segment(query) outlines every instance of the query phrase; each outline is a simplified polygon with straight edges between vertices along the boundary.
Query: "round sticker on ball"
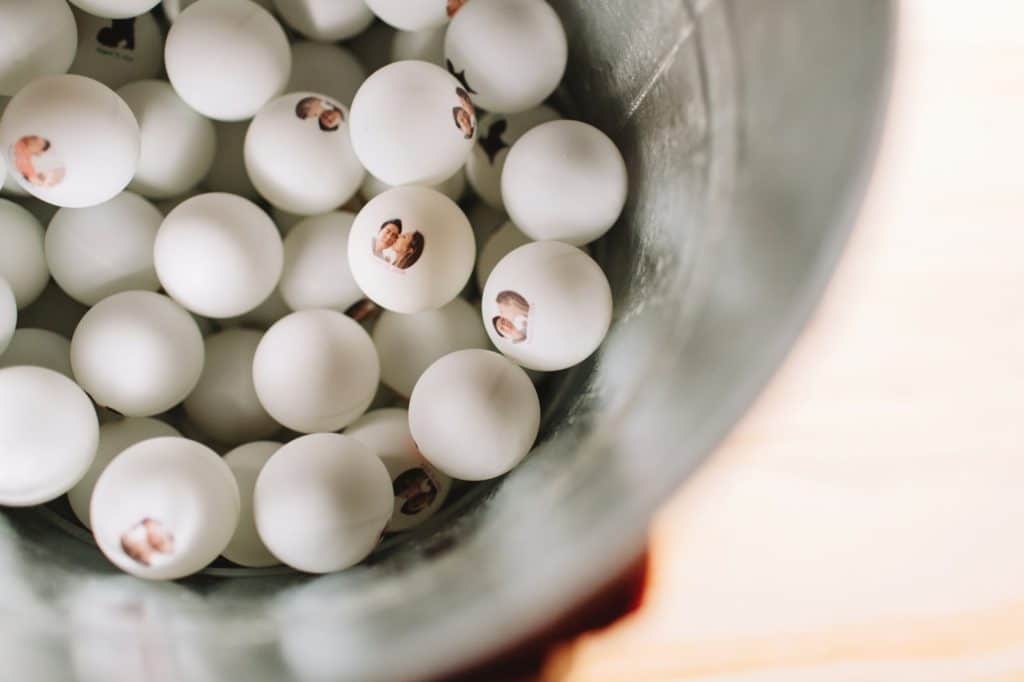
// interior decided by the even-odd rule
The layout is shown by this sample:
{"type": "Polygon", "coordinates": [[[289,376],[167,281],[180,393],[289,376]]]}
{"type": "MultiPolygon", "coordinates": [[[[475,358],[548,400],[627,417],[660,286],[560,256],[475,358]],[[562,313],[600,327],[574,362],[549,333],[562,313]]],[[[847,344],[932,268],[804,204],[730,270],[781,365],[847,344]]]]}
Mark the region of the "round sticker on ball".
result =
{"type": "Polygon", "coordinates": [[[48,139],[37,135],[27,135],[22,137],[12,146],[10,154],[15,168],[28,183],[39,187],[54,187],[64,179],[65,169],[48,139]]]}
{"type": "Polygon", "coordinates": [[[425,246],[425,238],[419,231],[405,227],[401,219],[391,219],[383,223],[372,241],[372,250],[375,257],[381,262],[387,264],[390,269],[400,272],[407,270],[415,264],[421,257],[425,246]]]}

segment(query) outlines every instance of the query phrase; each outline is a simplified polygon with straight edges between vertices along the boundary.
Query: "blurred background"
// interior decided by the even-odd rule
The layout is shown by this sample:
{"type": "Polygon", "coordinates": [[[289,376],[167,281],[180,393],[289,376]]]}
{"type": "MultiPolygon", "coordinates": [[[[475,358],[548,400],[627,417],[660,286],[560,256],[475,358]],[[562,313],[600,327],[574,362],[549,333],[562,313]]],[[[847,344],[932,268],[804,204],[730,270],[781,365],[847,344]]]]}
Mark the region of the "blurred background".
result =
{"type": "Polygon", "coordinates": [[[1024,680],[1024,369],[1024,1],[902,0],[891,106],[876,173],[846,254],[818,314],[767,392],[717,453],[665,509],[652,529],[648,561],[609,599],[610,609],[638,602],[626,615],[548,650],[528,677],[565,681],[707,680],[741,682],[845,680],[1024,680]]]}

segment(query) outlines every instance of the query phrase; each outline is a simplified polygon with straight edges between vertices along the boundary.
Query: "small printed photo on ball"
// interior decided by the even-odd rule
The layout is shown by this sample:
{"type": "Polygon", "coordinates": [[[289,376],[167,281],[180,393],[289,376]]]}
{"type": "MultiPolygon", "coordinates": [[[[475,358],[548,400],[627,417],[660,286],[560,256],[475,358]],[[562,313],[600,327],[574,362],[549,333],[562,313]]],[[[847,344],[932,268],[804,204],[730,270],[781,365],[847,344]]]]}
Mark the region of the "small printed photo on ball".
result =
{"type": "Polygon", "coordinates": [[[12,147],[11,154],[15,168],[26,181],[35,186],[42,187],[53,187],[60,183],[65,177],[65,168],[59,162],[49,140],[41,136],[35,135],[28,135],[20,138],[12,147]]]}
{"type": "Polygon", "coordinates": [[[459,11],[470,0],[446,0],[447,2],[446,10],[448,18],[453,18],[459,11]]]}
{"type": "Polygon", "coordinates": [[[338,130],[341,124],[345,119],[344,111],[340,106],[320,97],[310,96],[301,99],[297,104],[295,110],[296,117],[304,121],[315,117],[321,131],[330,133],[338,130]]]}
{"type": "Polygon", "coordinates": [[[460,101],[460,105],[453,108],[453,116],[456,127],[463,133],[465,139],[472,139],[475,134],[476,128],[476,121],[475,108],[467,91],[460,87],[456,89],[456,94],[460,101]]]}
{"type": "Polygon", "coordinates": [[[400,512],[405,515],[413,516],[429,508],[436,498],[438,493],[437,485],[423,468],[416,468],[405,471],[396,478],[393,483],[393,492],[396,499],[396,504],[400,503],[400,512]]]}
{"type": "Polygon", "coordinates": [[[129,51],[135,51],[135,18],[128,18],[126,19],[113,19],[110,26],[105,26],[98,31],[96,39],[99,44],[108,48],[115,49],[123,49],[129,51]]]}
{"type": "Polygon", "coordinates": [[[514,291],[506,290],[499,293],[496,297],[496,302],[499,314],[491,320],[497,335],[513,344],[519,344],[528,341],[528,325],[531,306],[525,297],[514,291]]]}
{"type": "Polygon", "coordinates": [[[171,555],[174,550],[174,541],[173,534],[160,522],[150,518],[145,518],[121,535],[121,547],[125,554],[138,563],[144,566],[151,566],[154,555],[171,555]]]}
{"type": "Polygon", "coordinates": [[[372,252],[378,260],[399,271],[403,271],[412,267],[421,258],[425,245],[425,238],[419,231],[404,229],[402,221],[398,219],[391,219],[384,222],[379,229],[377,234],[372,240],[372,252]]]}

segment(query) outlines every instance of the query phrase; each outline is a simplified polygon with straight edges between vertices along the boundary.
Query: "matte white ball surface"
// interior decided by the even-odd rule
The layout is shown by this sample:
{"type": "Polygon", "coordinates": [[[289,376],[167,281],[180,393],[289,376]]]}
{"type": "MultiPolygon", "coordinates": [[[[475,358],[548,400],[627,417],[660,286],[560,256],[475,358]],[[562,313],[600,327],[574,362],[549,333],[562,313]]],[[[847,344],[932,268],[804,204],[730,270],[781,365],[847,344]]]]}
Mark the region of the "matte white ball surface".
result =
{"type": "Polygon", "coordinates": [[[133,291],[116,294],[98,303],[82,318],[71,340],[71,360],[75,378],[99,405],[111,408],[127,416],[151,416],[165,411],[184,400],[199,381],[204,359],[203,340],[197,324],[185,310],[166,296],[150,292],[133,291]]]}
{"type": "Polygon", "coordinates": [[[453,478],[472,481],[492,479],[510,471],[527,455],[537,437],[540,420],[540,404],[535,387],[523,369],[497,353],[484,350],[465,350],[447,355],[433,364],[418,381],[410,399],[409,414],[411,433],[423,456],[434,466],[453,478]]]}
{"type": "Polygon", "coordinates": [[[210,191],[234,194],[252,200],[258,200],[258,194],[247,174],[244,162],[244,144],[249,122],[215,122],[217,146],[212,167],[204,184],[210,191]]]}
{"type": "Polygon", "coordinates": [[[268,215],[256,205],[243,198],[223,193],[211,193],[194,197],[182,203],[165,218],[157,234],[154,250],[154,262],[160,282],[169,295],[190,311],[212,318],[226,318],[241,315],[260,305],[277,286],[283,266],[283,246],[279,232],[268,215]]]}
{"type": "Polygon", "coordinates": [[[400,31],[396,32],[392,41],[390,55],[393,62],[408,60],[415,60],[429,62],[443,68],[445,64],[444,51],[444,39],[447,26],[443,26],[413,31],[400,31]]]}
{"type": "Polygon", "coordinates": [[[107,19],[77,11],[78,43],[75,59],[68,72],[97,80],[115,90],[130,82],[158,77],[163,71],[164,42],[162,33],[155,17],[149,14],[131,18],[107,19]]]}
{"type": "Polygon", "coordinates": [[[417,31],[423,29],[441,27],[448,23],[449,19],[465,5],[468,0],[366,0],[366,4],[381,20],[397,29],[405,31],[417,31]]]}
{"type": "Polygon", "coordinates": [[[94,80],[76,75],[60,75],[39,78],[22,89],[9,103],[0,121],[0,146],[21,187],[36,197],[53,204],[66,207],[83,207],[99,204],[112,198],[128,186],[137,168],[140,151],[140,135],[138,125],[130,109],[110,88],[94,80]]]}
{"type": "Polygon", "coordinates": [[[280,427],[267,413],[257,397],[253,381],[253,358],[263,335],[260,331],[245,329],[228,329],[205,338],[205,363],[199,382],[184,403],[185,410],[193,425],[216,442],[233,445],[252,440],[261,440],[274,434],[280,427]]]}
{"type": "Polygon", "coordinates": [[[274,556],[293,568],[310,573],[326,573],[350,567],[365,558],[375,548],[392,512],[393,498],[391,479],[382,461],[359,441],[345,435],[325,433],[300,438],[280,448],[265,465],[257,480],[254,496],[255,521],[260,537],[274,556]]]}
{"type": "Polygon", "coordinates": [[[92,305],[109,296],[123,291],[138,290],[155,291],[161,288],[153,264],[154,242],[163,217],[151,203],[134,193],[126,191],[106,202],[89,208],[62,208],[55,214],[45,235],[45,252],[51,274],[66,293],[83,304],[92,305]]]}
{"type": "Polygon", "coordinates": [[[253,364],[254,385],[260,401],[271,416],[286,427],[301,433],[329,432],[343,428],[363,414],[371,404],[379,383],[380,369],[377,353],[370,337],[357,322],[337,311],[309,310],[294,313],[282,319],[267,331],[257,349],[253,364]]]}
{"type": "Polygon", "coordinates": [[[538,106],[555,91],[566,70],[568,55],[567,39],[560,18],[546,0],[471,0],[452,21],[445,38],[445,57],[454,73],[461,74],[477,105],[486,110],[501,113],[516,113],[538,106]]]}
{"type": "Polygon", "coordinates": [[[6,279],[15,297],[19,309],[23,309],[40,297],[47,284],[50,275],[46,264],[43,227],[30,212],[11,201],[0,199],[0,264],[0,276],[6,279]]]}
{"type": "Polygon", "coordinates": [[[591,355],[603,341],[610,326],[612,311],[612,294],[606,275],[592,258],[580,249],[561,242],[546,241],[528,244],[513,251],[499,262],[488,279],[482,295],[482,314],[485,327],[496,348],[525,368],[542,371],[556,371],[575,366],[591,355]]]}
{"type": "Polygon", "coordinates": [[[476,110],[458,81],[443,69],[435,65],[419,61],[404,61],[389,65],[372,74],[358,91],[351,107],[350,126],[354,149],[366,170],[384,182],[394,186],[414,184],[430,186],[440,183],[455,174],[465,163],[472,148],[476,130],[476,110]]]}
{"type": "Polygon", "coordinates": [[[355,94],[367,76],[365,68],[348,48],[333,44],[304,41],[292,44],[292,69],[291,78],[286,89],[287,92],[321,92],[349,108],[355,94]]]}
{"type": "Polygon", "coordinates": [[[420,453],[411,435],[407,410],[398,408],[387,408],[369,412],[345,430],[345,434],[361,442],[381,458],[391,478],[394,497],[394,506],[391,518],[386,527],[386,532],[399,532],[418,526],[436,513],[443,505],[451,488],[451,478],[434,468],[420,453]]]}
{"type": "MultiPolygon", "coordinates": [[[[440,192],[454,201],[458,202],[466,192],[467,182],[465,169],[461,169],[452,176],[439,184],[431,185],[430,188],[440,192]]],[[[393,186],[383,182],[368,172],[360,190],[360,195],[368,201],[393,188],[393,186]]]]}
{"type": "Polygon", "coordinates": [[[0,362],[13,338],[17,324],[17,305],[13,291],[5,278],[0,275],[0,362]]]}
{"type": "Polygon", "coordinates": [[[19,366],[33,366],[45,368],[62,374],[70,379],[74,379],[70,361],[70,341],[65,337],[49,330],[33,328],[20,328],[15,331],[6,350],[0,353],[0,368],[19,366]]]}
{"type": "Polygon", "coordinates": [[[536,240],[557,240],[576,245],[588,244],[604,235],[617,221],[625,205],[628,189],[628,174],[621,152],[605,134],[591,125],[577,121],[562,120],[546,123],[529,130],[509,151],[502,175],[502,197],[509,216],[523,233],[536,240]]]}
{"type": "Polygon", "coordinates": [[[86,528],[91,528],[90,513],[90,501],[97,481],[112,460],[123,451],[136,444],[153,438],[182,436],[177,430],[165,422],[150,418],[128,418],[101,424],[99,431],[99,441],[96,455],[87,472],[77,484],[68,491],[68,501],[73,512],[86,528]]]}
{"type": "Polygon", "coordinates": [[[517,229],[513,223],[507,222],[489,237],[480,253],[477,262],[476,277],[479,288],[482,292],[491,273],[496,265],[507,255],[516,249],[533,241],[517,229]]]}
{"type": "Polygon", "coordinates": [[[286,35],[278,22],[267,10],[248,0],[198,0],[179,15],[172,25],[166,40],[165,61],[169,80],[183,100],[200,113],[212,119],[227,121],[239,121],[253,117],[264,104],[283,92],[291,73],[291,53],[286,35]]]}
{"type": "Polygon", "coordinates": [[[398,187],[377,196],[360,211],[351,230],[348,247],[349,266],[356,282],[369,298],[384,308],[403,313],[413,313],[441,307],[456,297],[465,285],[472,271],[476,251],[472,228],[461,209],[455,202],[437,191],[421,187],[398,187]]]}
{"type": "Polygon", "coordinates": [[[141,133],[141,151],[138,169],[128,188],[152,199],[166,199],[182,195],[190,191],[211,171],[217,146],[216,131],[213,123],[196,112],[183,101],[165,80],[142,80],[121,87],[118,92],[131,109],[139,124],[141,133]]]}
{"type": "MultiPolygon", "coordinates": [[[[162,9],[169,22],[174,22],[184,10],[196,2],[196,0],[163,0],[161,4],[162,9]]],[[[252,0],[269,12],[274,11],[272,0],[252,0]]]]}
{"type": "Polygon", "coordinates": [[[0,504],[7,506],[28,506],[50,501],[70,489],[86,472],[96,453],[99,427],[94,407],[86,394],[68,378],[56,372],[39,367],[19,366],[0,370],[0,504]]]}
{"type": "Polygon", "coordinates": [[[122,19],[132,17],[137,17],[147,12],[158,4],[161,0],[68,0],[74,5],[92,15],[113,19],[122,19]]]}
{"type": "Polygon", "coordinates": [[[232,472],[219,455],[202,444],[182,438],[151,438],[128,448],[111,462],[96,482],[90,505],[92,528],[97,544],[110,561],[121,569],[137,577],[154,580],[174,580],[200,571],[222,553],[233,535],[239,519],[240,497],[232,472]]]}
{"type": "Polygon", "coordinates": [[[239,446],[226,454],[223,459],[234,475],[239,489],[241,508],[238,525],[231,540],[223,552],[224,557],[241,566],[255,568],[273,566],[281,563],[270,552],[260,538],[256,527],[253,500],[256,482],[260,472],[275,452],[281,447],[281,443],[266,441],[258,441],[239,446]]]}
{"type": "Polygon", "coordinates": [[[249,177],[259,193],[275,207],[300,215],[314,215],[336,209],[356,194],[364,178],[365,171],[354,153],[349,133],[348,112],[343,105],[321,94],[302,92],[285,95],[270,102],[256,115],[247,132],[244,150],[245,166],[249,177]]]}
{"type": "Polygon", "coordinates": [[[75,19],[69,5],[63,0],[0,0],[0,95],[12,95],[33,80],[41,76],[65,73],[71,65],[75,55],[77,43],[77,33],[75,19]]]}
{"type": "Polygon", "coordinates": [[[374,16],[363,0],[273,0],[274,4],[284,21],[297,31],[310,39],[327,43],[348,39],[366,30],[374,20],[374,16]]]}
{"type": "Polygon", "coordinates": [[[355,216],[346,212],[334,212],[304,219],[291,229],[284,241],[285,264],[280,284],[281,296],[292,310],[303,310],[320,308],[331,309],[343,312],[365,296],[354,280],[349,269],[347,254],[349,235],[355,216]]]}
{"type": "Polygon", "coordinates": [[[409,397],[418,379],[435,361],[452,352],[473,348],[490,349],[487,333],[481,325],[479,310],[462,298],[457,298],[442,308],[409,315],[384,310],[374,327],[372,336],[380,357],[382,382],[401,396],[409,397]]]}
{"type": "Polygon", "coordinates": [[[486,203],[496,209],[505,210],[501,194],[501,177],[510,148],[527,132],[537,126],[550,121],[560,119],[560,115],[552,108],[544,105],[516,114],[510,115],[490,113],[480,119],[480,134],[466,165],[467,178],[475,193],[486,203]]]}

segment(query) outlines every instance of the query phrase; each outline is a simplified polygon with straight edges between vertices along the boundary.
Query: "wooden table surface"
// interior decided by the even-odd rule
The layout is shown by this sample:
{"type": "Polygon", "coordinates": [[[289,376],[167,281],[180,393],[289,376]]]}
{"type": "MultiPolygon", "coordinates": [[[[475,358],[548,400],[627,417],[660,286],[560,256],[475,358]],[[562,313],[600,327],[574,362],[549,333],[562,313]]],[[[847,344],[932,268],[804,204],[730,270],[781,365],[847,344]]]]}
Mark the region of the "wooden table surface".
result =
{"type": "Polygon", "coordinates": [[[641,608],[608,628],[559,647],[546,661],[543,678],[568,682],[670,680],[730,682],[1024,680],[1024,133],[1024,1],[904,0],[901,10],[901,41],[889,125],[875,180],[846,256],[817,316],[772,385],[716,455],[663,512],[653,528],[649,577],[641,608]]]}

